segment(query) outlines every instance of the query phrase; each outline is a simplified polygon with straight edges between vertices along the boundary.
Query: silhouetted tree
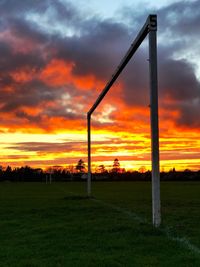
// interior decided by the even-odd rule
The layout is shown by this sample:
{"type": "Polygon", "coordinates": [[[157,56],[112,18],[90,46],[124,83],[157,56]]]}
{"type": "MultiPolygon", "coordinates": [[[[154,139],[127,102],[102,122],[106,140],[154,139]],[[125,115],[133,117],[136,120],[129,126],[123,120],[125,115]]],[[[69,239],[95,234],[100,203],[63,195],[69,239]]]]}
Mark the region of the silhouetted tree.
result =
{"type": "Polygon", "coordinates": [[[120,164],[118,159],[116,158],[115,157],[113,164],[112,172],[117,173],[121,172],[120,171],[120,164]]]}
{"type": "Polygon", "coordinates": [[[4,167],[0,166],[0,181],[3,181],[3,168],[4,167]]]}
{"type": "Polygon", "coordinates": [[[85,169],[85,164],[83,160],[81,159],[80,159],[77,164],[76,167],[77,172],[82,173],[84,173],[86,168],[85,169]]]}
{"type": "Polygon", "coordinates": [[[99,165],[97,168],[97,173],[99,173],[103,174],[107,172],[107,171],[104,165],[99,165]]]}
{"type": "Polygon", "coordinates": [[[145,166],[141,166],[139,169],[140,174],[141,173],[145,173],[146,171],[146,167],[145,166]]]}
{"type": "Polygon", "coordinates": [[[4,179],[7,180],[12,180],[13,176],[12,178],[12,168],[9,166],[7,166],[5,171],[4,172],[4,179]]]}

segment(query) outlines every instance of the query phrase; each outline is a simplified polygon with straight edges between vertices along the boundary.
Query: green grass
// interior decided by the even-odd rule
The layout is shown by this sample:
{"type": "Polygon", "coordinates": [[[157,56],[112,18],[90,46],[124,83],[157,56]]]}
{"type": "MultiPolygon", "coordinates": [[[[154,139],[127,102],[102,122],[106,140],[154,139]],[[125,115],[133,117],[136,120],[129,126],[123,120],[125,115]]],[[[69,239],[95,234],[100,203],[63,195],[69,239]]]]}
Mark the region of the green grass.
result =
{"type": "Polygon", "coordinates": [[[93,183],[92,190],[95,198],[89,199],[85,197],[86,183],[55,183],[48,185],[37,183],[0,183],[0,267],[44,267],[49,266],[55,267],[62,266],[73,267],[80,266],[103,267],[122,266],[151,267],[162,266],[191,267],[200,266],[200,183],[196,182],[184,182],[180,183],[172,182],[161,183],[162,214],[163,223],[160,229],[154,229],[151,224],[151,184],[147,182],[110,182],[106,183],[99,182],[93,183]]]}

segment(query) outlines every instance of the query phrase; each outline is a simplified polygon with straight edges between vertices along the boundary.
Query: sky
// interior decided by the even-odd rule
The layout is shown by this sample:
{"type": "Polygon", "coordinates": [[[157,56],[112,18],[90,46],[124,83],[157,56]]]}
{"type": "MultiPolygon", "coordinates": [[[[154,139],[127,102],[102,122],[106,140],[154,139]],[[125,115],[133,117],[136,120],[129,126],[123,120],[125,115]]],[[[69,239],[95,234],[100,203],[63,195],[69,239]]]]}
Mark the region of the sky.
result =
{"type": "MultiPolygon", "coordinates": [[[[87,160],[87,143],[86,114],[112,75],[149,14],[158,14],[158,68],[160,155],[160,168],[167,171],[173,168],[180,170],[190,169],[200,170],[200,53],[199,49],[200,45],[200,0],[170,1],[134,1],[126,0],[110,1],[80,0],[76,1],[64,0],[0,0],[0,111],[1,115],[0,126],[0,165],[16,167],[27,165],[32,167],[69,166],[75,165],[79,159],[87,160]]],[[[151,169],[150,119],[149,102],[148,43],[146,39],[93,115],[92,120],[92,161],[93,171],[100,163],[111,169],[115,157],[119,159],[121,166],[127,170],[139,170],[143,165],[147,170],[151,169]]]]}

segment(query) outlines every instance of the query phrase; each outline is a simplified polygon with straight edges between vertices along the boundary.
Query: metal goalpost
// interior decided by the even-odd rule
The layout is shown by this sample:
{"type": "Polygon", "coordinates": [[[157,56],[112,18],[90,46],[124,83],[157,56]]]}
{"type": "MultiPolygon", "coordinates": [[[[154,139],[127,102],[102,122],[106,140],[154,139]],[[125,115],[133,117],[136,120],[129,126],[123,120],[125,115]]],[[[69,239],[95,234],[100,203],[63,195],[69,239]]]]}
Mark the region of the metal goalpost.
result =
{"type": "Polygon", "coordinates": [[[141,44],[147,35],[149,36],[149,65],[150,87],[150,107],[151,129],[151,151],[152,173],[152,219],[154,227],[159,227],[161,222],[160,201],[160,181],[159,158],[159,137],[158,114],[158,94],[157,71],[157,15],[153,14],[150,14],[147,19],[140,31],[127,52],[121,62],[95,102],[88,112],[87,115],[87,121],[88,155],[88,166],[87,189],[87,195],[91,197],[91,178],[92,174],[91,167],[91,118],[92,114],[105,96],[127,64],[141,44]]]}

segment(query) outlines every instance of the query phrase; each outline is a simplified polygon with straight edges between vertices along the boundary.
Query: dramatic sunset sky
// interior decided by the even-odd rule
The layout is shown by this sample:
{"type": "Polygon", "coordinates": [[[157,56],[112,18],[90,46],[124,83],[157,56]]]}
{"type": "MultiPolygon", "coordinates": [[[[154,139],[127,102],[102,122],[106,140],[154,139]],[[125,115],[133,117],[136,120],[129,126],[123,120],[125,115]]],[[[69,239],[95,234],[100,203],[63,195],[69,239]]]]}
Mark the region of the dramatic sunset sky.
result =
{"type": "MultiPolygon", "coordinates": [[[[200,0],[194,1],[166,1],[96,0],[0,0],[0,163],[1,167],[9,165],[13,167],[26,165],[44,168],[55,165],[75,165],[80,158],[87,162],[86,129],[86,114],[104,87],[150,13],[158,14],[158,58],[160,146],[161,170],[168,170],[175,167],[178,171],[188,168],[195,170],[200,169],[200,0]]],[[[142,166],[150,170],[150,140],[148,50],[148,44],[146,40],[96,111],[92,118],[92,139],[93,167],[103,164],[108,167],[112,165],[113,160],[117,157],[124,168],[137,170],[142,166]]]]}

